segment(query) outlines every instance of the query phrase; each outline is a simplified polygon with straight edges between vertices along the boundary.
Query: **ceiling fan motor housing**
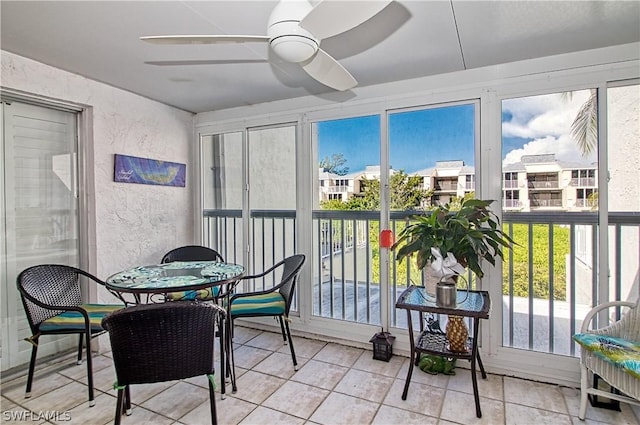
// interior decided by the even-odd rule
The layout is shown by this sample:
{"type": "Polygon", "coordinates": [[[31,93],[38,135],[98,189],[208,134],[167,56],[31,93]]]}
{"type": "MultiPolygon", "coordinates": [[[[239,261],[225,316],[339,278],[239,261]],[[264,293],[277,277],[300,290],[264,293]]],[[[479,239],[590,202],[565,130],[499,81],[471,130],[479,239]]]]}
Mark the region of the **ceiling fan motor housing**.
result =
{"type": "Polygon", "coordinates": [[[296,63],[301,63],[311,58],[317,51],[319,47],[319,42],[312,34],[299,26],[299,23],[313,8],[308,1],[281,1],[273,10],[270,16],[268,23],[267,35],[269,36],[271,47],[276,54],[287,62],[296,63]]]}

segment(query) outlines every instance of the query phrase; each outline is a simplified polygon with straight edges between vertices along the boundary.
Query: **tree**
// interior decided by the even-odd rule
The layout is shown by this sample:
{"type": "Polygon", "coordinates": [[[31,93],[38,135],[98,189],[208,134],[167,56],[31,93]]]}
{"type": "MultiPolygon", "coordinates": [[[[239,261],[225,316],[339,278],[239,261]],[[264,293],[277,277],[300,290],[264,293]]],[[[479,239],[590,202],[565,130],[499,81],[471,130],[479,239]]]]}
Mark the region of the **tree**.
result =
{"type": "Polygon", "coordinates": [[[597,144],[597,91],[592,89],[589,97],[586,102],[582,105],[572,124],[571,129],[572,136],[575,138],[582,155],[586,157],[591,153],[595,151],[597,144]]]}
{"type": "Polygon", "coordinates": [[[344,210],[349,208],[346,208],[346,203],[342,201],[339,199],[331,199],[329,200],[324,200],[320,202],[320,205],[322,209],[327,210],[344,210]]]}
{"type": "MultiPolygon", "coordinates": [[[[589,97],[581,107],[573,121],[571,127],[571,132],[583,157],[587,156],[595,151],[597,144],[597,91],[591,88],[589,97]]],[[[565,101],[569,101],[572,97],[573,92],[563,92],[562,97],[565,101]]]]}
{"type": "MultiPolygon", "coordinates": [[[[423,182],[420,176],[409,176],[402,170],[390,175],[390,194],[391,210],[412,210],[421,209],[426,202],[432,195],[434,191],[422,189],[423,182]]],[[[340,200],[329,200],[321,202],[321,208],[325,210],[343,210],[376,211],[380,209],[380,179],[366,179],[360,180],[360,193],[350,198],[344,202],[340,200]]],[[[380,259],[379,239],[380,225],[376,220],[369,223],[368,232],[371,260],[371,279],[374,283],[380,281],[379,269],[380,259]]],[[[398,278],[401,283],[407,281],[407,266],[404,262],[396,265],[398,278]]],[[[332,236],[334,240],[341,240],[341,228],[337,225],[333,230],[334,234],[332,236]]]]}
{"type": "MultiPolygon", "coordinates": [[[[423,183],[423,179],[419,176],[410,176],[402,170],[392,174],[389,181],[390,189],[390,209],[398,211],[421,209],[426,200],[432,196],[433,190],[422,189],[423,183]]],[[[375,211],[380,209],[380,179],[364,179],[360,181],[361,189],[361,194],[353,197],[347,202],[348,206],[346,209],[375,211]]]]}
{"type": "Polygon", "coordinates": [[[461,209],[463,203],[471,199],[475,199],[475,192],[466,192],[463,197],[461,197],[455,196],[450,199],[449,203],[449,207],[451,211],[456,211],[461,209]]]}
{"type": "Polygon", "coordinates": [[[347,161],[341,153],[332,154],[330,159],[328,156],[321,160],[319,164],[319,168],[322,168],[323,171],[331,173],[342,176],[347,174],[349,170],[349,167],[345,167],[344,165],[347,161]]]}
{"type": "Polygon", "coordinates": [[[408,176],[402,169],[390,176],[390,209],[403,211],[405,210],[420,209],[425,201],[432,196],[434,190],[427,190],[422,188],[423,184],[423,178],[417,175],[408,176]]]}
{"type": "Polygon", "coordinates": [[[368,179],[365,177],[360,182],[360,193],[349,200],[350,206],[348,209],[352,209],[370,211],[380,210],[380,183],[379,179],[368,179]]]}

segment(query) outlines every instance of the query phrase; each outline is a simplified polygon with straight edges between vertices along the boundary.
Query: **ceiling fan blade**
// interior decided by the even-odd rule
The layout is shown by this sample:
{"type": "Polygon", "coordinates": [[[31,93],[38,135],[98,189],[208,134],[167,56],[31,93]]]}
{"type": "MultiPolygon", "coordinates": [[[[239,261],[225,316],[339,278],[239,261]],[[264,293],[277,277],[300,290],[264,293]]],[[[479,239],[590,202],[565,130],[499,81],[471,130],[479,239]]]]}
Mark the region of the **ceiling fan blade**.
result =
{"type": "Polygon", "coordinates": [[[321,83],[336,90],[343,91],[349,90],[357,85],[357,81],[341,64],[328,54],[321,49],[319,49],[314,57],[308,63],[301,65],[305,72],[321,83]]]}
{"type": "Polygon", "coordinates": [[[269,61],[266,59],[230,59],[226,60],[220,59],[214,59],[210,60],[181,60],[159,61],[145,61],[144,63],[149,65],[162,66],[177,66],[200,65],[213,65],[236,64],[263,63],[267,63],[269,61]]]}
{"type": "Polygon", "coordinates": [[[243,35],[169,35],[167,36],[144,36],[139,38],[144,41],[155,44],[169,45],[178,44],[205,44],[228,43],[262,42],[269,42],[269,37],[265,36],[243,35]]]}
{"type": "Polygon", "coordinates": [[[391,0],[349,1],[342,1],[324,0],[313,8],[300,22],[299,26],[310,32],[316,37],[321,40],[349,30],[363,23],[378,13],[393,1],[391,0]]]}

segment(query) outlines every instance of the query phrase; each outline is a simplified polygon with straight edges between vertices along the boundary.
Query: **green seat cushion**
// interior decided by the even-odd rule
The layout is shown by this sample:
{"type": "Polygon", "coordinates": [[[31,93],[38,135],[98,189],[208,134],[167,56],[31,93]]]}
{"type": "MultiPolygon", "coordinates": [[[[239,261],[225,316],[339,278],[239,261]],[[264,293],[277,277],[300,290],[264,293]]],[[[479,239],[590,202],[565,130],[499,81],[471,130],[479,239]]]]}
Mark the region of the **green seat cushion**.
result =
{"type": "Polygon", "coordinates": [[[217,298],[220,291],[220,287],[218,286],[197,290],[191,290],[175,292],[169,293],[165,295],[166,299],[170,301],[188,300],[189,301],[197,300],[206,301],[214,300],[217,298]]]}
{"type": "Polygon", "coordinates": [[[633,376],[640,379],[640,343],[610,336],[586,333],[576,334],[572,338],[584,349],[593,352],[595,355],[616,366],[633,376]]]}
{"type": "Polygon", "coordinates": [[[267,293],[269,294],[254,295],[236,298],[232,301],[230,311],[231,316],[271,315],[284,315],[286,303],[280,292],[267,293]]]}
{"type": "MultiPolygon", "coordinates": [[[[44,332],[61,331],[83,331],[85,328],[84,318],[81,313],[74,311],[66,311],[42,322],[39,327],[39,330],[44,332]]],[[[91,330],[96,332],[103,330],[101,323],[102,319],[109,314],[115,311],[122,309],[122,305],[86,304],[79,305],[88,312],[90,322],[91,330]]]]}

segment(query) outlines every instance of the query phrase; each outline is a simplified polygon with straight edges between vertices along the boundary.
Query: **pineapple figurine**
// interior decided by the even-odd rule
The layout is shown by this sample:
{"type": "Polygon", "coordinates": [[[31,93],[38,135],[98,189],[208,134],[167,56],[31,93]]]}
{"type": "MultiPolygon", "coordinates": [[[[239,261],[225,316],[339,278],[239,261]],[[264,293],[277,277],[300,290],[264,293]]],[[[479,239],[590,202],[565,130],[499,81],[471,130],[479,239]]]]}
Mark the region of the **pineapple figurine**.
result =
{"type": "Polygon", "coordinates": [[[449,344],[449,351],[456,353],[464,353],[468,352],[467,340],[469,335],[467,327],[462,316],[449,316],[449,317],[446,327],[446,333],[449,344]]]}

